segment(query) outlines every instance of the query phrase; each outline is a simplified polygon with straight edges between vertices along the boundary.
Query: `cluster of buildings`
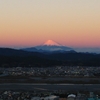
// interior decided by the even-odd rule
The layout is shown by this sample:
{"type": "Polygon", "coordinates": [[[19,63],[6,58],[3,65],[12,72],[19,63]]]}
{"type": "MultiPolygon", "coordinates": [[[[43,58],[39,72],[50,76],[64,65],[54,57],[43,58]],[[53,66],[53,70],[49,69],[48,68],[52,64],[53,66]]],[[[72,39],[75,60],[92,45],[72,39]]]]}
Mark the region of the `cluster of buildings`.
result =
{"type": "Polygon", "coordinates": [[[44,95],[41,93],[30,92],[20,91],[21,92],[17,91],[4,91],[0,93],[0,100],[59,100],[59,96],[51,95],[44,95]]]}
{"type": "Polygon", "coordinates": [[[71,67],[67,66],[56,66],[52,67],[44,67],[40,68],[42,67],[37,67],[27,68],[21,67],[7,68],[0,68],[0,76],[11,75],[18,76],[16,75],[21,75],[26,76],[24,75],[35,76],[72,76],[87,77],[96,77],[100,76],[100,67],[90,67],[82,66],[84,67],[76,66],[71,67]]]}
{"type": "Polygon", "coordinates": [[[28,91],[30,92],[24,91],[19,91],[21,92],[17,91],[0,91],[0,100],[100,100],[100,99],[99,95],[95,95],[93,94],[95,93],[91,92],[87,94],[78,93],[76,94],[67,94],[67,92],[65,97],[61,97],[58,93],[58,95],[55,94],[54,96],[54,93],[48,92],[49,93],[39,92],[37,93],[33,91],[28,91]]]}

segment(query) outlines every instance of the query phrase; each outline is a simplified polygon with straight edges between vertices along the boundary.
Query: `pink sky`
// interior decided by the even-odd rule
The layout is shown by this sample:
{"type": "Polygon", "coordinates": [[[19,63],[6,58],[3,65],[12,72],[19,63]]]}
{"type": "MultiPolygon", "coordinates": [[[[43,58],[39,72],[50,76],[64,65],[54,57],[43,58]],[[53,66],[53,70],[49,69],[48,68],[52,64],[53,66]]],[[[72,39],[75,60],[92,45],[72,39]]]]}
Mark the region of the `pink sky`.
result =
{"type": "Polygon", "coordinates": [[[61,44],[72,47],[100,47],[100,0],[1,0],[0,3],[0,46],[7,47],[23,47],[39,45],[43,43],[49,39],[56,41],[61,44]]]}

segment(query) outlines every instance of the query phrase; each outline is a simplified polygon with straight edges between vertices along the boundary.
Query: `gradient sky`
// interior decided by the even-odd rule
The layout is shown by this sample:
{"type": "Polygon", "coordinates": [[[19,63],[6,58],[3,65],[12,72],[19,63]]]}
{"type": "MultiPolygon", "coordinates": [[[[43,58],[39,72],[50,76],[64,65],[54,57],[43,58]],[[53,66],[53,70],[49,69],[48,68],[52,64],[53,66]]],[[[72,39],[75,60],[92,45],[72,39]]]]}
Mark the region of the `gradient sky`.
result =
{"type": "Polygon", "coordinates": [[[38,45],[44,42],[49,39],[56,41],[61,44],[72,47],[100,47],[100,0],[0,0],[0,46],[7,47],[18,47],[33,46],[38,45]]]}

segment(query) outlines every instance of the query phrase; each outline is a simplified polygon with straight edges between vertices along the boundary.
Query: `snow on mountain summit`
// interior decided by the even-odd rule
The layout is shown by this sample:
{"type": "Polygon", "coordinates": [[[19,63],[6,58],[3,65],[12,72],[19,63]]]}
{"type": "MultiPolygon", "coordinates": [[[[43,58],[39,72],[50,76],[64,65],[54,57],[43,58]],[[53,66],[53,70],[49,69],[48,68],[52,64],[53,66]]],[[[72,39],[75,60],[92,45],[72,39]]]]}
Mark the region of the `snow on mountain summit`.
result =
{"type": "Polygon", "coordinates": [[[52,40],[48,40],[42,45],[53,46],[61,46],[61,45],[52,40]]]}

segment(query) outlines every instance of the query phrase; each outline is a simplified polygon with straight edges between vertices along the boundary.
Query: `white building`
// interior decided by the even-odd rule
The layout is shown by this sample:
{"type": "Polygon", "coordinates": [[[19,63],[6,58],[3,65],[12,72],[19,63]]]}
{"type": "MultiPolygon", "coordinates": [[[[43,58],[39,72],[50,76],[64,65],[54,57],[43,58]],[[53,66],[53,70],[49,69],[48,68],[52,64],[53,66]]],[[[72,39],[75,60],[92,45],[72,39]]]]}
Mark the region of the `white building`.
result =
{"type": "Polygon", "coordinates": [[[50,95],[52,96],[45,97],[44,100],[59,100],[59,96],[58,96],[50,95]]]}

